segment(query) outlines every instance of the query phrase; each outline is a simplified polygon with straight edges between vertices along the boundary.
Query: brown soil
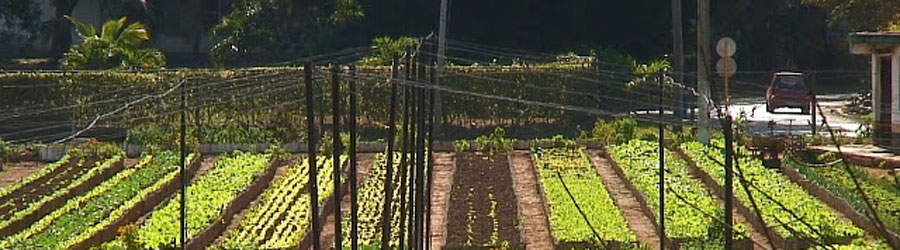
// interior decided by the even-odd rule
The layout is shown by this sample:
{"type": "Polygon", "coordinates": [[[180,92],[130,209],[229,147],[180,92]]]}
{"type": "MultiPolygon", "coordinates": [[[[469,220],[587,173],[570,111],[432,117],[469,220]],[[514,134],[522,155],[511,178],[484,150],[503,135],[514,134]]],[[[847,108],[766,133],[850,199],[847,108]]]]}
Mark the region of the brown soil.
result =
{"type": "Polygon", "coordinates": [[[453,155],[449,153],[434,153],[434,161],[433,184],[431,194],[431,209],[430,242],[432,249],[442,249],[446,241],[446,235],[447,212],[454,170],[453,155]]]}
{"type": "Polygon", "coordinates": [[[4,170],[0,174],[0,188],[10,185],[17,182],[21,180],[25,177],[41,169],[45,164],[38,162],[22,162],[18,163],[9,163],[3,164],[2,169],[4,170]]]}
{"type": "Polygon", "coordinates": [[[637,194],[630,192],[625,183],[615,172],[608,158],[602,157],[600,150],[588,150],[589,159],[596,169],[610,195],[625,218],[629,227],[636,236],[638,241],[648,246],[652,249],[659,249],[660,245],[659,238],[659,232],[654,225],[653,220],[640,211],[644,209],[636,197],[637,194]]]}
{"type": "Polygon", "coordinates": [[[533,167],[532,159],[528,151],[516,151],[511,154],[510,161],[518,205],[523,232],[523,237],[526,249],[554,249],[554,239],[551,234],[548,215],[548,211],[546,211],[538,179],[533,167]]]}
{"type": "MultiPolygon", "coordinates": [[[[334,228],[335,218],[333,213],[329,213],[329,214],[324,221],[320,237],[320,242],[324,250],[325,249],[332,249],[335,239],[335,226],[334,228]]],[[[373,154],[358,154],[357,165],[357,183],[359,188],[364,182],[370,169],[374,163],[375,155],[373,154]]],[[[350,194],[349,190],[343,190],[344,194],[341,201],[342,220],[348,221],[351,220],[350,213],[350,194]]],[[[342,180],[349,181],[349,159],[348,162],[343,165],[345,176],[342,180]]],[[[342,235],[342,239],[345,243],[350,241],[350,235],[342,235]]],[[[333,211],[323,211],[324,214],[333,211]]]]}
{"type": "Polygon", "coordinates": [[[521,248],[521,235],[519,230],[517,205],[507,155],[503,154],[497,154],[490,156],[477,153],[463,153],[457,155],[456,160],[457,169],[454,175],[449,208],[447,228],[447,241],[445,249],[496,246],[506,243],[514,248],[521,248]]]}
{"type": "Polygon", "coordinates": [[[25,208],[29,205],[58,190],[64,188],[90,169],[94,167],[95,161],[90,159],[85,160],[83,164],[76,164],[78,161],[73,159],[65,165],[23,187],[16,190],[4,197],[0,197],[0,218],[7,218],[15,212],[25,208]]]}

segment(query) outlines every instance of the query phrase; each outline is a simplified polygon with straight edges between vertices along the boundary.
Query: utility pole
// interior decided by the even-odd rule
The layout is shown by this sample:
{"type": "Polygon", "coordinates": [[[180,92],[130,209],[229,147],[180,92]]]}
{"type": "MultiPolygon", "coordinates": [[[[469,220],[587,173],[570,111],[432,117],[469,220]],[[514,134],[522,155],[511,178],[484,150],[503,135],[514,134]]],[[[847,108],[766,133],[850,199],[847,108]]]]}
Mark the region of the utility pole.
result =
{"type": "MultiPolygon", "coordinates": [[[[440,86],[444,71],[445,63],[447,28],[448,25],[447,20],[449,8],[448,3],[449,0],[441,0],[440,15],[440,20],[438,36],[438,41],[436,67],[437,72],[434,83],[435,86],[440,86]]],[[[439,91],[435,91],[433,98],[434,98],[433,102],[435,103],[433,114],[437,123],[437,126],[432,126],[435,131],[438,135],[442,135],[442,113],[443,109],[442,102],[442,93],[439,91]]]]}
{"type": "MultiPolygon", "coordinates": [[[[674,79],[677,83],[684,83],[684,78],[683,74],[684,70],[683,28],[682,7],[682,0],[672,0],[672,14],[673,36],[673,51],[674,79]]],[[[684,89],[679,88],[679,91],[677,91],[676,102],[677,107],[674,111],[674,116],[676,121],[675,126],[676,130],[681,130],[681,123],[684,112],[684,89]]]]}
{"type": "Polygon", "coordinates": [[[704,143],[708,144],[710,139],[709,124],[709,104],[710,91],[709,72],[710,68],[709,64],[711,47],[710,42],[711,37],[710,33],[709,12],[709,0],[698,0],[698,16],[697,39],[698,48],[697,49],[697,55],[698,89],[700,96],[698,96],[698,122],[699,140],[704,143]]]}

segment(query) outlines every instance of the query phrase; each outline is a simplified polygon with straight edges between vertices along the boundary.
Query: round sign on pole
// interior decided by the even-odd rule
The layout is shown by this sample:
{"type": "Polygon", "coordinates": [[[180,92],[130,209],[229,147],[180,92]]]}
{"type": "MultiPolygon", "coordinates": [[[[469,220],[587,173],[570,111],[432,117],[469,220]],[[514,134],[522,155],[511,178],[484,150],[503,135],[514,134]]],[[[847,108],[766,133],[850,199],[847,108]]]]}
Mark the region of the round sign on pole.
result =
{"type": "Polygon", "coordinates": [[[722,77],[730,77],[736,73],[737,65],[736,61],[733,58],[729,57],[724,57],[726,58],[721,58],[717,61],[716,66],[716,72],[722,77]]]}
{"type": "Polygon", "coordinates": [[[737,49],[737,46],[734,40],[728,37],[726,37],[719,40],[716,45],[716,51],[719,56],[724,57],[732,57],[737,49]]]}

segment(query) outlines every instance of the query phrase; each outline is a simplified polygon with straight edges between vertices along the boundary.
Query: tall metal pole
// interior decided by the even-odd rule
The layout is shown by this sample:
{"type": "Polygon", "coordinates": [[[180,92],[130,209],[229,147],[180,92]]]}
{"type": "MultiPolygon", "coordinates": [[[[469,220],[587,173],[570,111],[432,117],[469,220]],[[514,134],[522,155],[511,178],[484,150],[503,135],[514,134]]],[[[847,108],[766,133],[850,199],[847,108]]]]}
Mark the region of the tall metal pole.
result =
{"type": "Polygon", "coordinates": [[[730,114],[725,117],[724,127],[723,129],[725,140],[725,182],[724,187],[725,209],[725,221],[726,225],[724,234],[725,238],[725,249],[729,250],[733,249],[733,203],[734,199],[733,192],[733,152],[733,142],[732,119],[730,114]]]}
{"type": "Polygon", "coordinates": [[[388,120],[389,126],[389,131],[387,140],[388,146],[386,164],[386,170],[384,186],[385,197],[383,202],[382,221],[382,231],[381,246],[382,250],[390,250],[392,208],[393,182],[393,166],[396,129],[397,89],[396,80],[398,76],[399,62],[398,58],[395,54],[392,59],[390,94],[390,111],[388,120]]]}
{"type": "Polygon", "coordinates": [[[711,37],[710,33],[709,12],[709,0],[698,0],[698,6],[697,49],[697,68],[698,90],[700,95],[698,98],[698,122],[699,140],[704,143],[708,144],[710,139],[709,125],[709,106],[710,88],[709,84],[710,68],[710,53],[711,49],[710,42],[711,37]]]}
{"type": "Polygon", "coordinates": [[[657,77],[659,97],[658,132],[658,150],[659,178],[658,183],[659,193],[658,197],[659,209],[659,224],[661,229],[660,238],[660,249],[665,249],[666,242],[665,221],[665,160],[664,127],[665,125],[663,120],[664,118],[663,95],[664,95],[663,77],[661,72],[657,77]]]}
{"type": "Polygon", "coordinates": [[[307,146],[309,173],[309,179],[308,181],[310,196],[311,225],[312,239],[313,250],[321,250],[320,237],[321,231],[321,227],[319,219],[318,190],[317,175],[318,169],[316,157],[318,133],[316,132],[315,113],[313,102],[314,95],[313,92],[314,84],[312,78],[314,68],[312,62],[307,62],[304,67],[305,96],[306,95],[305,101],[307,116],[307,146]]]}
{"type": "Polygon", "coordinates": [[[358,80],[356,74],[356,69],[355,65],[350,65],[350,75],[351,79],[349,84],[350,100],[350,113],[348,123],[350,134],[349,150],[350,168],[349,176],[351,201],[351,250],[358,250],[358,187],[357,183],[358,179],[357,172],[358,165],[357,160],[357,147],[356,143],[357,139],[357,113],[358,105],[356,85],[358,80]]]}
{"type": "Polygon", "coordinates": [[[334,219],[334,243],[338,248],[342,248],[342,233],[341,226],[342,222],[341,205],[341,197],[343,197],[341,187],[342,164],[341,159],[342,148],[341,141],[341,105],[342,97],[340,91],[340,67],[336,64],[332,64],[332,82],[331,86],[332,90],[332,123],[333,136],[332,134],[333,144],[332,156],[333,172],[333,194],[335,198],[335,202],[333,207],[334,219]]]}
{"type": "MultiPolygon", "coordinates": [[[[449,11],[448,0],[441,0],[440,15],[440,22],[438,36],[437,58],[436,61],[437,66],[436,69],[436,76],[434,81],[434,85],[439,86],[441,85],[441,81],[445,70],[445,57],[447,40],[448,24],[448,17],[449,11]]],[[[439,135],[442,133],[441,126],[441,118],[443,113],[442,96],[440,92],[436,92],[434,95],[434,102],[436,106],[434,107],[433,116],[436,117],[438,125],[435,129],[439,135]]]]}
{"type": "MultiPolygon", "coordinates": [[[[673,36],[673,70],[675,75],[674,80],[679,83],[684,83],[684,63],[683,28],[682,5],[682,0],[672,0],[672,14],[673,36]]],[[[676,110],[674,111],[674,115],[676,122],[675,126],[677,130],[681,131],[681,123],[684,113],[684,97],[685,89],[679,89],[676,94],[676,110]]]]}
{"type": "Polygon", "coordinates": [[[180,174],[181,189],[180,214],[180,243],[182,249],[186,249],[187,236],[186,205],[186,199],[187,201],[186,192],[187,183],[186,174],[186,159],[187,155],[186,148],[186,114],[187,110],[186,103],[186,95],[187,81],[183,81],[181,88],[181,124],[180,128],[181,132],[180,139],[180,155],[181,159],[180,174]]]}

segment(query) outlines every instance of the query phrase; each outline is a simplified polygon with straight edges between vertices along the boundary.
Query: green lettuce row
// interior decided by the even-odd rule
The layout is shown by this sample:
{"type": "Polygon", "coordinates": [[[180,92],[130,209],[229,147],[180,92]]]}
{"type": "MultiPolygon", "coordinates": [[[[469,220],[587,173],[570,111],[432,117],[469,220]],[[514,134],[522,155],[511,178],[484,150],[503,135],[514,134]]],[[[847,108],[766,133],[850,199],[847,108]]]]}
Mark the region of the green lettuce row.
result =
{"type": "Polygon", "coordinates": [[[51,173],[60,167],[68,163],[72,157],[71,154],[67,153],[59,160],[42,168],[41,170],[34,172],[25,177],[21,180],[11,185],[4,187],[0,190],[0,197],[4,197],[17,190],[51,173]]]}
{"type": "MultiPolygon", "coordinates": [[[[189,238],[193,237],[204,230],[217,219],[232,200],[253,183],[257,176],[261,176],[269,163],[270,155],[239,152],[220,156],[215,167],[195,180],[187,187],[186,192],[189,199],[187,203],[187,228],[189,238]]],[[[137,231],[137,238],[141,247],[149,249],[158,249],[173,248],[178,241],[180,233],[180,205],[181,197],[179,193],[164,206],[152,213],[148,219],[137,231]]]]}
{"type": "MultiPolygon", "coordinates": [[[[38,210],[43,204],[62,196],[69,192],[76,187],[82,184],[88,180],[112,167],[124,158],[124,153],[119,153],[104,161],[97,161],[94,166],[86,173],[80,176],[76,179],[72,181],[64,188],[56,190],[51,194],[43,197],[39,201],[31,203],[27,208],[15,212],[7,219],[0,222],[0,228],[6,228],[14,222],[18,221],[38,210]]],[[[84,160],[82,159],[76,164],[83,164],[84,160]]]]}
{"type": "MultiPolygon", "coordinates": [[[[869,214],[869,210],[864,200],[857,191],[856,186],[853,182],[851,177],[842,166],[820,167],[808,167],[799,163],[792,157],[787,157],[784,161],[785,166],[796,169],[810,180],[841,198],[851,204],[854,209],[861,214],[869,214]]],[[[865,173],[860,167],[854,164],[849,166],[851,170],[857,178],[861,187],[866,193],[875,207],[878,214],[887,227],[894,232],[900,232],[900,192],[894,184],[887,180],[880,178],[874,178],[865,173]]]]}
{"type": "MultiPolygon", "coordinates": [[[[359,213],[358,228],[359,236],[358,240],[360,245],[380,245],[382,230],[382,214],[384,210],[384,183],[386,180],[387,163],[386,162],[387,154],[378,154],[365,180],[359,188],[358,205],[359,203],[359,213]]],[[[391,232],[392,238],[390,244],[393,248],[399,246],[400,225],[406,221],[400,222],[400,200],[399,196],[400,192],[400,153],[395,153],[394,158],[391,180],[394,183],[392,193],[391,207],[392,211],[391,226],[391,232]]],[[[343,235],[349,235],[351,227],[349,220],[345,220],[342,225],[343,235]]],[[[345,239],[343,248],[349,248],[351,241],[345,239]]]]}
{"type": "Polygon", "coordinates": [[[625,219],[614,203],[598,174],[589,161],[588,157],[582,148],[555,148],[542,150],[539,154],[533,151],[534,161],[538,169],[539,179],[542,185],[550,209],[549,214],[552,231],[557,241],[561,242],[600,244],[567,193],[557,174],[557,170],[567,186],[594,228],[603,240],[625,243],[636,242],[636,236],[629,230],[625,219]]]}
{"type": "MultiPolygon", "coordinates": [[[[269,188],[264,192],[260,202],[254,207],[250,211],[239,224],[239,227],[229,232],[227,237],[216,247],[227,249],[247,249],[257,247],[268,249],[283,249],[297,246],[305,235],[310,218],[309,211],[309,195],[305,192],[309,176],[307,160],[303,160],[299,163],[294,165],[269,188]],[[273,230],[272,235],[266,239],[265,234],[269,230],[273,230]]],[[[333,191],[332,178],[333,166],[331,157],[324,157],[318,159],[318,177],[319,202],[326,200],[333,191]]],[[[346,160],[346,156],[342,156],[341,161],[346,160]]]]}
{"type": "MultiPolygon", "coordinates": [[[[163,151],[156,157],[150,155],[144,158],[136,165],[119,173],[101,184],[86,194],[69,201],[63,206],[41,220],[25,231],[11,237],[14,245],[21,246],[37,246],[46,248],[67,249],[81,242],[111,224],[150,193],[160,188],[177,175],[177,165],[178,155],[170,151],[163,151]]],[[[191,155],[188,159],[192,159],[195,155],[191,155]]]]}
{"type": "MultiPolygon", "coordinates": [[[[687,247],[703,249],[721,248],[724,241],[723,237],[724,227],[720,222],[724,213],[723,207],[716,202],[700,181],[690,177],[688,165],[680,158],[666,151],[665,159],[666,175],[666,233],[669,238],[677,239],[686,243],[687,247]],[[676,198],[676,194],[683,198],[691,204],[676,198]],[[707,215],[715,215],[717,219],[711,218],[707,215]],[[698,207],[702,212],[690,205],[698,207]]],[[[647,204],[654,213],[658,214],[659,208],[658,197],[658,143],[639,140],[633,140],[626,144],[610,147],[611,155],[626,176],[643,195],[647,204]]],[[[742,224],[735,224],[735,240],[745,239],[747,234],[746,226],[742,224]]]]}
{"type": "MultiPolygon", "coordinates": [[[[749,188],[759,208],[763,214],[763,219],[766,224],[774,227],[777,232],[785,238],[796,237],[810,237],[814,240],[829,242],[847,238],[857,238],[865,236],[865,232],[847,221],[839,219],[828,206],[813,197],[801,187],[792,182],[784,176],[763,166],[761,161],[752,157],[741,157],[738,162],[748,182],[752,183],[768,195],[776,199],[788,209],[799,216],[814,228],[810,229],[775,202],[767,198],[755,188],[749,188]],[[791,229],[803,235],[795,235],[778,221],[786,223],[791,229]],[[815,231],[823,233],[824,240],[815,231]]],[[[724,156],[719,149],[706,146],[698,142],[683,143],[681,147],[696,163],[700,169],[709,174],[720,186],[724,181],[724,168],[709,158],[710,157],[719,162],[724,162],[724,156]]],[[[750,202],[741,182],[736,180],[734,184],[734,193],[742,203],[749,206],[750,202]]],[[[743,147],[737,146],[738,155],[749,155],[743,147]]],[[[724,145],[722,140],[712,142],[716,145],[724,145]]]]}
{"type": "MultiPolygon", "coordinates": [[[[292,209],[284,220],[279,221],[271,237],[261,246],[266,249],[285,249],[295,247],[299,245],[306,233],[310,219],[311,221],[309,198],[309,193],[301,195],[292,209]]],[[[330,156],[323,164],[318,166],[319,170],[317,179],[318,195],[317,203],[321,206],[328,198],[332,196],[334,190],[333,183],[333,173],[334,169],[330,156]]],[[[341,156],[341,162],[345,162],[346,156],[341,156]]]]}

